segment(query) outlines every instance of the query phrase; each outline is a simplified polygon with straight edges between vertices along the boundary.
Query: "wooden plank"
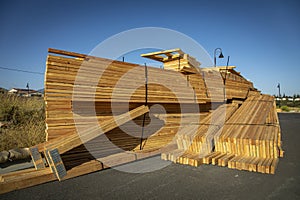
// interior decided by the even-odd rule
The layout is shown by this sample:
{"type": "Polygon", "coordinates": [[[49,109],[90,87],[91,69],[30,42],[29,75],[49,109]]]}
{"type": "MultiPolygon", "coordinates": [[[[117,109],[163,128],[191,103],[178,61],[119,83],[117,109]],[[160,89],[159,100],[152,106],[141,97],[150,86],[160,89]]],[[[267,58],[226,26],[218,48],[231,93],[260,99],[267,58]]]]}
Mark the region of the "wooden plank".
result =
{"type": "Polygon", "coordinates": [[[48,51],[49,53],[53,53],[63,55],[76,57],[83,58],[87,57],[87,55],[77,53],[73,52],[63,51],[65,50],[59,50],[51,48],[49,48],[48,51]]]}
{"type": "MultiPolygon", "coordinates": [[[[0,184],[0,194],[3,194],[12,191],[24,188],[27,188],[36,185],[57,180],[57,179],[48,166],[47,168],[36,170],[34,169],[30,171],[28,170],[22,170],[18,172],[14,172],[7,174],[3,175],[6,177],[7,176],[11,178],[1,183],[0,184]]],[[[106,168],[106,166],[101,165],[101,163],[95,160],[88,162],[80,165],[69,170],[67,175],[63,178],[66,179],[72,178],[74,177],[93,172],[98,171],[104,168],[106,168]]]]}
{"type": "Polygon", "coordinates": [[[175,53],[183,54],[183,53],[180,48],[176,48],[174,49],[166,50],[153,52],[149,53],[141,54],[142,57],[148,57],[154,55],[158,55],[170,53],[177,52],[175,53]]]}
{"type": "Polygon", "coordinates": [[[270,171],[271,174],[275,174],[275,171],[277,167],[279,160],[279,158],[274,158],[271,164],[270,171]]]}
{"type": "MultiPolygon", "coordinates": [[[[62,154],[82,144],[83,140],[85,142],[92,140],[94,138],[99,136],[98,127],[91,127],[86,130],[85,134],[79,136],[75,134],[76,135],[72,135],[68,137],[70,138],[62,138],[61,142],[52,144],[46,147],[46,149],[58,149],[59,153],[62,154]]],[[[109,120],[108,122],[104,123],[101,125],[102,133],[99,134],[103,134],[137,117],[149,112],[149,110],[148,106],[143,105],[139,107],[132,110],[128,112],[115,117],[114,120],[109,120]]]]}

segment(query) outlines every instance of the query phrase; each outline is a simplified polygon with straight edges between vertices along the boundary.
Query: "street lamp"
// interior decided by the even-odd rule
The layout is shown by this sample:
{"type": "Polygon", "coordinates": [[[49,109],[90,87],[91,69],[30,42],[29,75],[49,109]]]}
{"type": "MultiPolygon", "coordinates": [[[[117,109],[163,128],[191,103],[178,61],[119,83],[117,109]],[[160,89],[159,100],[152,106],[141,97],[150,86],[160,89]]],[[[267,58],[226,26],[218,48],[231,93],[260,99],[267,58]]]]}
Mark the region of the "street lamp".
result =
{"type": "Polygon", "coordinates": [[[277,87],[279,91],[278,90],[279,94],[279,104],[278,104],[280,109],[281,105],[281,96],[280,87],[280,83],[278,83],[277,87]]]}
{"type": "Polygon", "coordinates": [[[222,53],[222,49],[220,48],[216,48],[214,51],[214,67],[216,67],[216,54],[218,50],[219,54],[219,57],[217,58],[224,58],[224,57],[222,53]]]}
{"type": "Polygon", "coordinates": [[[279,91],[279,98],[281,98],[280,85],[280,83],[278,83],[277,87],[279,91]]]}
{"type": "Polygon", "coordinates": [[[27,94],[29,98],[30,89],[29,91],[29,84],[28,82],[26,86],[27,90],[28,94],[27,94]]]}

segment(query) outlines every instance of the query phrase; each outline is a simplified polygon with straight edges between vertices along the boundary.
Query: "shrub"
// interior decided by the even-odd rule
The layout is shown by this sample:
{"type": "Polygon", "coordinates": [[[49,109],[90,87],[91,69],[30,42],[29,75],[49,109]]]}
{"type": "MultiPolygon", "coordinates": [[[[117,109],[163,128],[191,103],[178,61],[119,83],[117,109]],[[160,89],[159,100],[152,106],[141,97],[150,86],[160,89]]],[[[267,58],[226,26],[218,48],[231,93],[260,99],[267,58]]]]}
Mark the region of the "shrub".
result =
{"type": "Polygon", "coordinates": [[[289,112],[290,110],[288,106],[283,106],[281,107],[282,111],[289,112]]]}

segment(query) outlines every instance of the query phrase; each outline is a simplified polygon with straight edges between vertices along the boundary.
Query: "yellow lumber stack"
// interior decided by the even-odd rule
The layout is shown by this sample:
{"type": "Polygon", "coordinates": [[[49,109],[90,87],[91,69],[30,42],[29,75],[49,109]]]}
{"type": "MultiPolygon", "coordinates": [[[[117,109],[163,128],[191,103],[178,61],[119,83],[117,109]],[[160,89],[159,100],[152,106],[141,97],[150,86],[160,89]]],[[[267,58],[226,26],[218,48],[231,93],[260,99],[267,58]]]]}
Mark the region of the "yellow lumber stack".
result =
{"type": "Polygon", "coordinates": [[[164,66],[164,69],[168,70],[181,71],[187,73],[194,73],[198,70],[195,69],[200,66],[200,62],[198,62],[195,58],[190,56],[190,55],[184,53],[181,49],[177,48],[178,49],[173,49],[148,53],[147,54],[143,54],[140,56],[144,57],[158,61],[163,62],[164,66]]]}
{"type": "MultiPolygon", "coordinates": [[[[223,120],[224,124],[220,124],[217,120],[212,123],[208,126],[205,122],[198,126],[194,125],[190,125],[188,131],[177,139],[177,149],[162,155],[162,159],[169,160],[177,163],[186,164],[197,166],[203,163],[224,166],[234,169],[245,170],[257,172],[274,174],[278,162],[278,158],[283,156],[283,151],[281,148],[281,136],[280,131],[274,98],[268,95],[258,95],[253,93],[253,95],[249,96],[245,102],[238,108],[236,104],[226,106],[226,116],[223,120]],[[209,152],[212,148],[208,146],[209,136],[213,136],[214,140],[214,150],[209,152]]],[[[213,112],[212,115],[220,116],[220,110],[225,106],[221,106],[213,112]]],[[[205,121],[211,116],[209,115],[203,120],[205,121]]]]}
{"type": "MultiPolygon", "coordinates": [[[[51,49],[48,50],[51,53],[61,54],[74,57],[66,57],[48,54],[47,63],[47,68],[45,76],[46,121],[48,125],[47,131],[49,140],[71,132],[76,132],[73,117],[74,114],[85,115],[81,120],[85,120],[87,116],[84,112],[95,108],[99,121],[104,120],[112,114],[111,102],[117,102],[117,112],[123,113],[130,102],[130,108],[135,103],[134,107],[143,104],[145,101],[144,66],[128,63],[98,58],[90,57],[84,55],[51,49]],[[96,78],[100,78],[95,86],[91,87],[91,83],[96,78]],[[73,113],[75,103],[76,107],[79,113],[73,113]],[[95,74],[101,74],[101,77],[95,76],[95,74]],[[76,86],[74,88],[75,80],[77,80],[76,86]],[[121,84],[116,84],[121,80],[121,84]],[[78,74],[80,68],[80,76],[78,74]],[[76,90],[76,94],[72,93],[76,90]],[[88,102],[95,101],[92,103],[88,102]]],[[[148,103],[168,103],[179,104],[179,98],[181,103],[193,103],[197,101],[204,103],[208,100],[202,78],[198,83],[193,83],[196,93],[192,92],[192,87],[188,84],[187,77],[178,72],[150,67],[148,67],[148,103]],[[151,82],[157,82],[157,85],[151,82]]]]}
{"type": "Polygon", "coordinates": [[[205,158],[212,152],[214,145],[214,136],[224,124],[238,108],[238,104],[223,104],[211,113],[209,113],[206,117],[202,119],[198,122],[192,122],[184,127],[182,133],[176,135],[177,147],[179,151],[175,150],[172,152],[163,153],[162,158],[169,161],[168,157],[172,157],[172,161],[177,163],[186,164],[193,163],[190,165],[196,166],[206,162],[205,158]]]}
{"type": "Polygon", "coordinates": [[[278,159],[278,158],[283,156],[283,152],[281,148],[281,136],[280,129],[276,112],[276,106],[274,103],[274,98],[267,95],[261,95],[259,96],[252,96],[247,99],[238,110],[228,121],[222,130],[215,137],[215,149],[220,152],[233,154],[239,157],[233,159],[229,161],[229,168],[234,168],[265,173],[274,173],[278,159]]]}
{"type": "MultiPolygon", "coordinates": [[[[264,135],[268,141],[273,133],[280,139],[280,132],[278,127],[262,127],[266,124],[273,125],[274,120],[278,122],[276,112],[270,109],[269,113],[261,108],[267,108],[272,100],[265,96],[261,97],[251,82],[247,80],[234,70],[234,66],[199,69],[200,64],[196,59],[178,49],[170,49],[141,55],[144,57],[163,62],[165,70],[149,67],[147,69],[148,78],[147,99],[149,105],[157,103],[163,106],[166,112],[163,122],[154,116],[150,120],[150,114],[138,117],[132,121],[141,127],[143,123],[152,123],[156,128],[147,131],[146,137],[140,138],[142,128],[128,128],[128,122],[107,132],[101,137],[106,137],[114,144],[127,151],[143,152],[149,152],[158,150],[165,145],[172,143],[174,136],[178,150],[172,153],[172,149],[161,157],[171,156],[174,161],[181,163],[191,163],[195,165],[212,162],[217,163],[219,159],[227,164],[233,154],[238,155],[236,146],[229,144],[228,139],[235,141],[248,141],[247,148],[238,150],[242,153],[246,152],[245,157],[254,155],[253,143],[261,140],[261,135],[252,131],[264,129],[261,132],[272,133],[270,136],[264,135]],[[214,104],[217,108],[225,99],[234,103],[220,106],[205,117],[198,121],[200,114],[195,112],[195,103],[201,112],[206,111],[214,104]],[[251,102],[261,110],[257,114],[257,118],[253,118],[255,112],[246,112],[243,117],[239,114],[251,107],[251,102]],[[180,108],[183,104],[190,105],[190,110],[183,114],[180,108]],[[250,129],[242,135],[238,134],[237,139],[234,134],[250,129]],[[182,116],[186,118],[189,123],[181,123],[182,116]],[[214,151],[218,151],[221,155],[214,157],[214,151]],[[262,101],[254,102],[254,98],[262,98],[262,101]],[[257,124],[261,119],[266,119],[263,123],[257,124]],[[123,132],[125,126],[130,134],[123,132]]],[[[77,134],[77,128],[88,129],[90,125],[90,118],[96,117],[100,125],[112,119],[112,109],[115,114],[121,114],[130,109],[137,108],[145,103],[145,67],[129,63],[121,62],[53,49],[49,49],[45,79],[45,97],[47,108],[47,132],[49,141],[72,134],[77,134]]],[[[81,159],[85,162],[90,156],[88,150],[83,146],[79,146],[61,156],[66,164],[71,166],[75,163],[81,163],[81,159]]],[[[267,156],[277,155],[275,149],[280,146],[269,143],[274,151],[270,152],[270,147],[265,153],[265,146],[258,147],[259,156],[263,154],[267,156]]],[[[96,140],[90,142],[93,148],[99,146],[96,140]]],[[[100,144],[104,149],[109,148],[109,144],[100,144]]]]}
{"type": "Polygon", "coordinates": [[[164,69],[149,67],[71,52],[53,49],[49,49],[46,65],[45,80],[46,125],[47,141],[30,148],[32,158],[36,168],[0,175],[0,194],[6,192],[54,180],[61,180],[160,154],[162,159],[188,165],[197,166],[204,164],[212,164],[236,169],[267,173],[274,173],[280,156],[282,156],[280,128],[273,97],[262,95],[253,87],[253,83],[247,80],[234,70],[235,66],[209,68],[205,69],[199,68],[200,64],[197,60],[179,49],[174,49],[144,54],[142,56],[164,63],[164,69]],[[160,105],[160,109],[155,108],[156,104],[160,105]]]}
{"type": "Polygon", "coordinates": [[[235,98],[246,99],[250,91],[255,90],[253,86],[253,83],[247,80],[243,77],[241,76],[239,72],[234,71],[235,66],[231,66],[227,67],[219,67],[217,68],[220,72],[223,78],[224,80],[225,78],[226,95],[227,99],[231,99],[235,98]]]}

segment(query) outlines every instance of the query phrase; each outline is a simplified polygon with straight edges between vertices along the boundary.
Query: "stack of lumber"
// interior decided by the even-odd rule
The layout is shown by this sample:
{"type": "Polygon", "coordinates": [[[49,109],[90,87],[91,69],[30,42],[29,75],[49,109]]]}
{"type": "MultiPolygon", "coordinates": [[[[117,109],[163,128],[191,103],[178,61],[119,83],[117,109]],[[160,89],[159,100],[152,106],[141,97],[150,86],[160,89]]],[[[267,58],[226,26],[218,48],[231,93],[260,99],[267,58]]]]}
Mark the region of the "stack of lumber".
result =
{"type": "Polygon", "coordinates": [[[240,73],[234,70],[235,66],[220,67],[212,68],[200,69],[199,67],[201,63],[194,58],[189,55],[184,53],[181,49],[172,49],[170,50],[161,51],[143,54],[141,56],[158,61],[163,62],[164,69],[169,70],[178,71],[186,75],[188,81],[194,89],[198,99],[202,99],[206,97],[202,95],[204,90],[206,92],[206,96],[209,100],[214,102],[218,101],[220,102],[226,99],[235,99],[233,98],[246,99],[249,90],[255,90],[252,83],[240,75],[240,73]],[[226,88],[226,93],[224,88],[224,84],[226,88]],[[202,96],[197,96],[200,94],[202,96]]]}
{"type": "MultiPolygon", "coordinates": [[[[90,57],[85,55],[57,50],[53,49],[49,49],[49,54],[47,60],[47,68],[45,78],[46,122],[48,126],[47,131],[49,140],[71,132],[76,132],[74,125],[73,117],[74,104],[79,112],[87,112],[91,110],[96,110],[99,121],[112,114],[111,102],[117,102],[119,107],[116,112],[123,112],[126,108],[134,103],[139,104],[144,104],[145,100],[145,67],[134,64],[99,58],[90,57]],[[97,79],[97,84],[92,86],[93,79],[100,78],[100,80],[97,79]],[[74,87],[76,76],[81,73],[77,80],[76,86],[74,87]],[[94,74],[102,74],[101,78],[94,74]],[[51,54],[60,54],[59,56],[51,54]],[[117,82],[121,80],[121,84],[117,82]],[[76,94],[72,93],[76,90],[76,94]]],[[[187,83],[186,76],[174,71],[148,67],[148,94],[147,99],[148,103],[161,103],[173,104],[184,103],[193,103],[196,101],[204,103],[207,101],[206,91],[203,83],[194,81],[193,87],[198,89],[196,94],[187,83]]],[[[81,115],[86,113],[74,113],[81,115]]],[[[86,116],[81,119],[84,120],[86,116]]]]}
{"type": "Polygon", "coordinates": [[[218,67],[218,69],[220,72],[224,80],[226,89],[226,98],[229,99],[237,98],[244,99],[246,98],[250,90],[255,90],[254,86],[253,88],[253,83],[247,80],[243,77],[241,76],[239,72],[234,71],[233,69],[237,67],[234,66],[230,66],[226,67],[218,67]]]}
{"type": "MultiPolygon", "coordinates": [[[[85,55],[52,49],[49,49],[49,54],[47,60],[47,68],[45,76],[45,91],[47,134],[47,141],[51,141],[69,135],[77,134],[78,130],[89,130],[89,126],[93,126],[95,119],[101,125],[102,123],[113,119],[112,115],[125,113],[129,109],[137,108],[145,103],[145,67],[134,64],[93,57],[85,55]],[[101,73],[101,77],[95,76],[101,73]],[[98,78],[99,80],[93,81],[98,78]]],[[[189,104],[197,102],[206,103],[207,97],[204,84],[200,74],[195,74],[195,79],[200,78],[198,82],[193,82],[194,91],[190,85],[186,75],[173,71],[148,67],[147,103],[150,105],[157,103],[161,104],[168,112],[178,112],[180,109],[180,103],[189,104]]],[[[142,128],[132,127],[127,133],[123,131],[124,127],[130,126],[126,123],[107,132],[101,136],[88,143],[92,149],[102,147],[108,151],[111,142],[125,151],[141,148],[140,140],[142,128]],[[105,140],[108,137],[109,141],[105,140]]],[[[88,161],[93,158],[86,146],[81,145],[76,147],[70,146],[67,151],[62,152],[62,158],[67,168],[73,167],[75,163],[80,163],[88,161]]],[[[143,116],[134,120],[135,124],[142,126],[143,116]]],[[[164,124],[158,124],[157,129],[152,130],[148,135],[155,134],[164,124]]],[[[146,146],[142,145],[145,149],[149,149],[152,139],[148,141],[146,146]]],[[[160,147],[164,143],[157,145],[156,150],[160,147]]],[[[77,137],[78,145],[80,139],[77,137]]]]}
{"type": "Polygon", "coordinates": [[[204,69],[202,69],[203,79],[204,77],[206,87],[207,89],[207,94],[210,98],[212,102],[224,102],[225,100],[225,92],[224,83],[221,75],[217,68],[206,68],[204,69]]]}
{"type": "Polygon", "coordinates": [[[253,83],[247,80],[234,70],[235,66],[231,66],[224,68],[225,67],[207,68],[202,70],[203,76],[206,82],[207,92],[209,97],[217,99],[213,101],[217,101],[219,99],[225,100],[224,99],[224,98],[228,100],[229,99],[246,99],[248,95],[249,91],[253,91],[257,90],[253,87],[253,83]]]}
{"type": "Polygon", "coordinates": [[[186,76],[187,84],[191,86],[195,92],[196,97],[197,95],[198,103],[200,99],[206,99],[211,97],[207,95],[206,88],[205,82],[202,76],[202,73],[199,67],[201,63],[199,62],[193,57],[185,53],[180,49],[178,48],[179,49],[174,49],[143,54],[140,56],[162,62],[165,70],[177,71],[180,72],[186,76]]]}
{"type": "Polygon", "coordinates": [[[224,104],[218,107],[218,108],[196,123],[194,122],[187,124],[183,127],[183,131],[179,132],[176,136],[177,146],[177,150],[162,153],[162,159],[169,160],[178,163],[182,164],[186,164],[193,163],[190,165],[197,166],[202,163],[202,160],[204,157],[212,152],[214,145],[214,137],[223,126],[224,124],[238,108],[238,104],[234,103],[235,104],[224,104]]]}
{"type": "Polygon", "coordinates": [[[251,83],[234,70],[234,66],[203,69],[199,67],[201,63],[179,49],[173,49],[145,54],[141,55],[164,63],[164,69],[149,67],[71,52],[54,49],[50,49],[46,64],[45,81],[46,130],[46,142],[30,148],[31,155],[35,169],[23,170],[6,174],[0,176],[0,193],[6,192],[54,180],[62,180],[111,167],[161,154],[162,159],[184,164],[195,166],[212,163],[231,168],[268,173],[274,173],[278,161],[278,157],[282,155],[280,129],[273,98],[269,96],[260,94],[251,83]],[[154,109],[157,104],[161,105],[161,109],[154,109]]]}
{"type": "Polygon", "coordinates": [[[200,62],[199,62],[193,57],[183,52],[181,49],[177,48],[178,49],[173,49],[148,53],[144,54],[141,54],[141,56],[147,58],[155,60],[161,62],[163,62],[164,68],[164,69],[177,71],[181,71],[187,73],[196,73],[197,69],[200,65],[200,62]]]}
{"type": "MultiPolygon", "coordinates": [[[[203,123],[198,127],[194,125],[187,129],[188,132],[182,136],[178,137],[177,144],[177,150],[170,151],[162,154],[162,159],[169,160],[177,163],[186,164],[197,166],[201,164],[210,164],[222,166],[228,166],[228,168],[274,174],[278,162],[278,158],[283,156],[283,151],[281,147],[281,137],[279,123],[276,111],[276,106],[274,102],[274,97],[267,95],[250,95],[247,99],[239,108],[233,104],[230,109],[226,108],[226,112],[225,123],[216,128],[213,125],[208,128],[203,123]],[[213,135],[214,139],[214,150],[207,148],[207,135],[213,135]]],[[[221,107],[212,112],[217,114],[221,107]]]]}
{"type": "Polygon", "coordinates": [[[198,130],[192,138],[190,137],[191,144],[188,149],[191,152],[195,152],[201,154],[207,154],[211,152],[214,146],[213,141],[215,135],[219,129],[223,127],[224,124],[238,108],[238,104],[225,104],[220,106],[203,120],[203,121],[200,122],[198,130]]]}
{"type": "Polygon", "coordinates": [[[274,97],[266,95],[262,95],[258,96],[253,96],[249,97],[227,122],[222,130],[215,137],[215,148],[218,152],[230,154],[234,154],[236,157],[229,161],[228,166],[230,168],[234,168],[265,173],[273,173],[279,158],[283,156],[283,151],[281,147],[281,136],[279,123],[276,111],[276,106],[274,101],[274,97]]]}

